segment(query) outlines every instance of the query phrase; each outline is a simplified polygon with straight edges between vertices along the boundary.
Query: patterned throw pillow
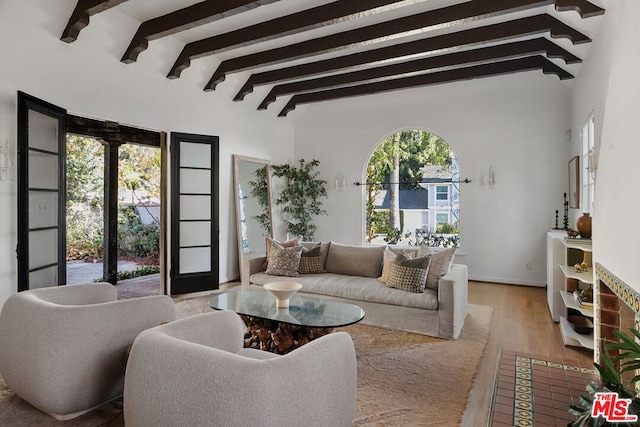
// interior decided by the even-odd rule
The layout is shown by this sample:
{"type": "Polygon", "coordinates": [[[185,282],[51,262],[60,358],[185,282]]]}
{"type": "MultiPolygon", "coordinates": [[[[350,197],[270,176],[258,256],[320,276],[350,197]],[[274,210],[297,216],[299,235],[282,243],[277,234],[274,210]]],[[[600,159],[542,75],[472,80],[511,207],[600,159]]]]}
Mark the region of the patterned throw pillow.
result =
{"type": "Polygon", "coordinates": [[[389,277],[386,283],[387,286],[414,293],[422,293],[424,292],[430,261],[430,256],[413,259],[406,253],[399,253],[391,267],[389,277]]]}
{"type": "Polygon", "coordinates": [[[405,267],[395,264],[391,268],[388,281],[386,282],[387,286],[409,292],[416,293],[424,293],[424,286],[427,276],[427,270],[425,269],[405,267]]]}
{"type": "Polygon", "coordinates": [[[272,245],[268,259],[268,263],[266,273],[270,275],[286,276],[293,277],[298,277],[298,267],[299,267],[302,250],[302,246],[285,247],[285,248],[274,242],[272,245]]]}
{"type": "Polygon", "coordinates": [[[299,274],[312,274],[327,273],[324,269],[324,260],[321,254],[321,245],[319,244],[310,249],[304,248],[301,255],[298,271],[299,274]]]}
{"type": "Polygon", "coordinates": [[[266,257],[261,267],[262,271],[266,270],[268,265],[269,257],[273,243],[277,244],[281,247],[289,247],[298,246],[302,240],[302,236],[297,236],[296,238],[283,242],[277,241],[267,236],[265,240],[266,252],[266,257]]]}
{"type": "MultiPolygon", "coordinates": [[[[386,284],[389,278],[391,268],[397,256],[397,252],[392,251],[391,249],[387,247],[384,252],[383,257],[383,264],[382,273],[378,280],[379,281],[386,284]]],[[[408,255],[412,258],[413,254],[409,253],[408,255]]]]}

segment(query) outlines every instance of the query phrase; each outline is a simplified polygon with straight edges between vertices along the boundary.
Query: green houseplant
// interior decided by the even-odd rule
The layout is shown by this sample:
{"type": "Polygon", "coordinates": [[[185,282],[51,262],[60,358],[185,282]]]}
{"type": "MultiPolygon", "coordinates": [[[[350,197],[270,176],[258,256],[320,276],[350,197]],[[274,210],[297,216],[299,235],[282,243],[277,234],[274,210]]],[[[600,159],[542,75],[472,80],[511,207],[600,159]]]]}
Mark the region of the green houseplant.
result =
{"type": "Polygon", "coordinates": [[[319,172],[317,168],[320,162],[314,159],[310,161],[300,159],[297,167],[286,164],[272,167],[274,176],[286,179],[286,186],[276,200],[276,205],[282,206],[282,212],[286,214],[287,231],[295,235],[302,235],[304,239],[309,241],[314,240],[314,234],[317,228],[313,221],[314,216],[328,213],[322,207],[321,198],[327,198],[326,180],[319,179],[319,172]]]}
{"type": "Polygon", "coordinates": [[[636,394],[635,385],[640,379],[638,372],[640,368],[640,346],[638,342],[640,335],[637,329],[631,329],[633,337],[617,330],[612,332],[620,339],[620,342],[607,344],[600,358],[600,364],[594,363],[600,374],[601,384],[592,383],[587,386],[587,395],[581,395],[579,405],[570,405],[569,412],[579,418],[574,422],[568,425],[572,427],[595,426],[640,426],[640,420],[635,422],[611,422],[600,417],[592,418],[592,411],[596,401],[596,393],[609,392],[617,393],[619,399],[630,399],[627,409],[629,415],[640,415],[640,399],[636,394]],[[625,386],[622,375],[627,372],[632,372],[633,376],[625,386]],[[609,351],[619,352],[616,356],[610,357],[609,351]]]}

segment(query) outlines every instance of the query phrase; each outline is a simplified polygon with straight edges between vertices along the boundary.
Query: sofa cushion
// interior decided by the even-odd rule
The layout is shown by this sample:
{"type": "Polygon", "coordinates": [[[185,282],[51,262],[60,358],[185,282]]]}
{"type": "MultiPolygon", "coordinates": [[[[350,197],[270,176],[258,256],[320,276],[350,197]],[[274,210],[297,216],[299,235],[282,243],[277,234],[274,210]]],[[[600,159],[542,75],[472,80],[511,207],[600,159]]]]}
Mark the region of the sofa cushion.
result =
{"type": "Polygon", "coordinates": [[[437,290],[440,278],[449,272],[454,258],[456,248],[454,247],[448,248],[443,250],[437,251],[425,246],[421,246],[418,255],[432,254],[428,272],[426,286],[431,289],[437,290]]]}
{"type": "Polygon", "coordinates": [[[325,273],[324,267],[324,263],[323,258],[321,254],[321,246],[322,245],[318,244],[311,249],[307,249],[307,247],[303,246],[303,250],[301,256],[298,271],[299,274],[314,274],[325,273]]]}
{"type": "Polygon", "coordinates": [[[274,242],[271,247],[270,253],[268,257],[268,263],[266,271],[267,274],[281,276],[296,277],[299,275],[298,271],[301,255],[303,249],[302,246],[284,247],[274,242]]]}
{"type": "Polygon", "coordinates": [[[352,276],[359,276],[375,278],[380,277],[382,270],[382,264],[385,246],[356,246],[344,245],[333,242],[331,242],[325,266],[325,270],[329,273],[342,274],[352,276]]]}
{"type": "MultiPolygon", "coordinates": [[[[328,273],[324,274],[299,276],[295,281],[304,285],[300,292],[343,298],[355,301],[365,301],[369,302],[418,308],[432,310],[438,310],[438,292],[431,289],[425,289],[422,294],[405,292],[399,289],[388,287],[373,278],[328,273]]],[[[269,275],[261,272],[251,275],[251,283],[259,285],[275,281],[286,280],[286,278],[269,275]]]]}
{"type": "Polygon", "coordinates": [[[391,267],[387,285],[391,287],[414,293],[421,293],[424,291],[426,282],[430,258],[430,255],[423,257],[412,259],[408,254],[402,253],[398,253],[391,267]]]}

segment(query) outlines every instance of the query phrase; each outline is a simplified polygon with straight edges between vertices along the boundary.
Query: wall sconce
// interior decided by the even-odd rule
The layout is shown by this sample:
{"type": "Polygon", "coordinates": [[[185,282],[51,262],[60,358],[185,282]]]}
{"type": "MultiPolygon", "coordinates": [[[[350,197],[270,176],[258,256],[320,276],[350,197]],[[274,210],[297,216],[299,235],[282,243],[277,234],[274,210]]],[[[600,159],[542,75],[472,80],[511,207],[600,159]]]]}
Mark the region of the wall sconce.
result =
{"type": "Polygon", "coordinates": [[[588,155],[588,161],[587,170],[589,173],[593,181],[597,180],[596,179],[598,163],[598,154],[594,146],[589,150],[588,155]]]}
{"type": "Polygon", "coordinates": [[[481,174],[480,181],[481,187],[492,189],[496,183],[496,175],[494,169],[490,166],[488,170],[485,172],[481,174]]]}
{"type": "Polygon", "coordinates": [[[8,140],[6,140],[0,144],[0,181],[15,180],[16,162],[8,140]]]}
{"type": "Polygon", "coordinates": [[[342,192],[345,190],[346,184],[345,178],[343,173],[341,171],[335,178],[335,185],[337,191],[342,192]]]}

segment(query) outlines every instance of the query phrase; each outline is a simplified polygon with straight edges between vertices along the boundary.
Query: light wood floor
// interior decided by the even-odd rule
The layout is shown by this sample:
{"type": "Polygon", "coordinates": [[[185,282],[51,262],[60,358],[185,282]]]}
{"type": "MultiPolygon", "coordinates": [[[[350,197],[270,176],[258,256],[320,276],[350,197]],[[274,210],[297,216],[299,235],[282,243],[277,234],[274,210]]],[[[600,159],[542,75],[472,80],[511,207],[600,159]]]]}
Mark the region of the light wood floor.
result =
{"type": "Polygon", "coordinates": [[[490,338],[469,397],[469,401],[463,424],[465,426],[486,426],[490,413],[491,397],[499,355],[503,349],[523,352],[541,356],[552,356],[581,361],[592,361],[593,352],[564,346],[557,323],[553,322],[547,305],[545,288],[469,281],[469,303],[492,306],[494,310],[490,338]]]}

